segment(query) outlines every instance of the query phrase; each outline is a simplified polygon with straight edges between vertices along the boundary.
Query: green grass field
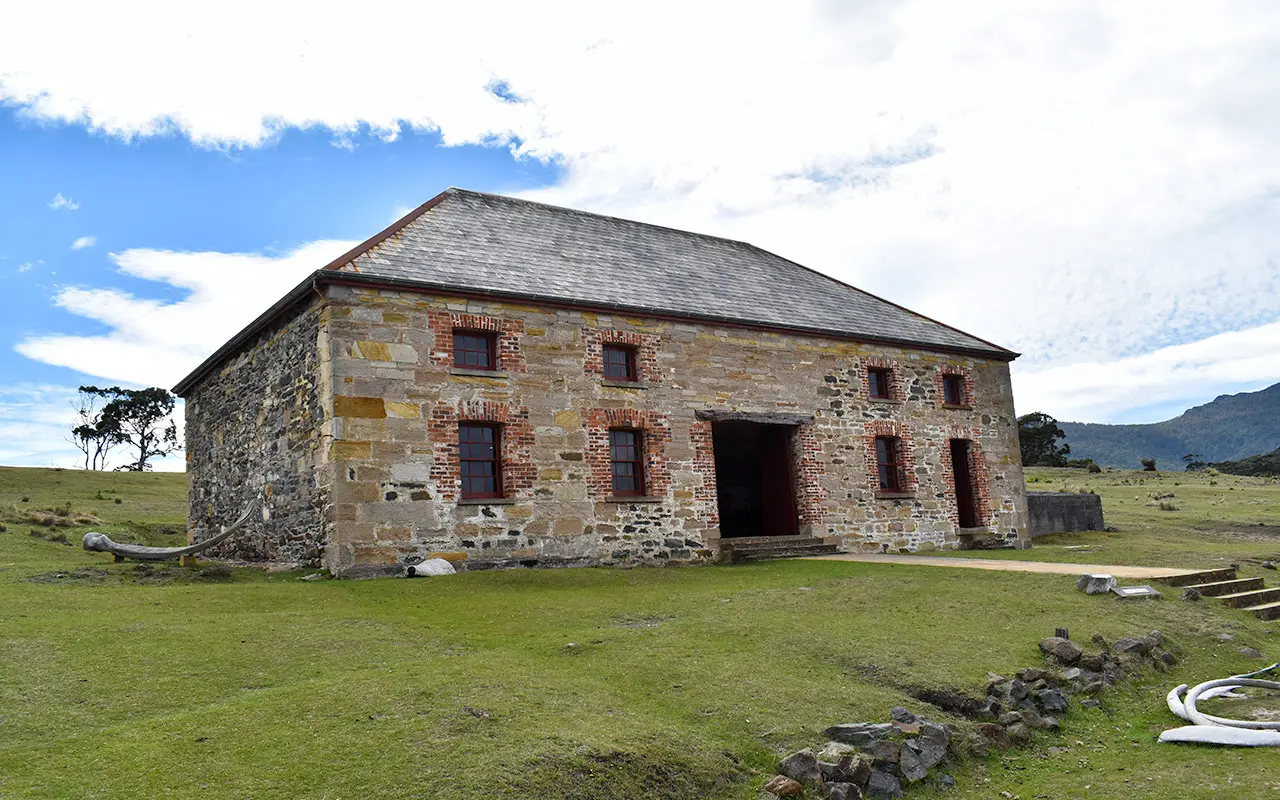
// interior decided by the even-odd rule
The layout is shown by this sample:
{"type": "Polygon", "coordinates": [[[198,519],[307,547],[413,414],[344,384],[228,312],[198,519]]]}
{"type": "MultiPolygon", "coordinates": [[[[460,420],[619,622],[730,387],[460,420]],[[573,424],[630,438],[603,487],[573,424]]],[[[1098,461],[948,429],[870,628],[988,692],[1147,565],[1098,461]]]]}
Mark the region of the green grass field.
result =
{"type": "MultiPolygon", "coordinates": [[[[1061,626],[1081,640],[1163,630],[1186,654],[1176,669],[1105,695],[1103,710],[1072,709],[1060,734],[1040,734],[1032,746],[958,764],[956,798],[1271,798],[1280,796],[1280,753],[1156,745],[1153,736],[1173,723],[1162,697],[1172,687],[1260,666],[1236,651],[1245,644],[1276,657],[1272,624],[1211,604],[1167,599],[1132,603],[1077,593],[1070,577],[814,561],[786,561],[739,566],[624,570],[580,569],[468,573],[444,579],[304,582],[294,573],[139,567],[78,549],[79,537],[91,528],[149,543],[181,542],[184,477],[0,468],[0,738],[0,797],[606,798],[754,798],[779,754],[820,742],[819,729],[836,722],[883,719],[893,704],[949,719],[912,696],[923,688],[953,688],[978,694],[988,673],[1042,664],[1036,642],[1061,626]],[[30,521],[42,509],[66,509],[104,522],[53,529],[30,521]]],[[[1280,556],[1280,486],[1256,480],[1117,473],[1033,471],[1031,489],[1090,486],[1103,494],[1114,533],[1062,535],[1029,552],[1001,551],[1000,555],[1042,559],[1199,566],[1280,556]],[[1147,507],[1148,494],[1172,490],[1178,512],[1147,507]]],[[[907,797],[943,797],[938,790],[916,786],[907,797]]]]}

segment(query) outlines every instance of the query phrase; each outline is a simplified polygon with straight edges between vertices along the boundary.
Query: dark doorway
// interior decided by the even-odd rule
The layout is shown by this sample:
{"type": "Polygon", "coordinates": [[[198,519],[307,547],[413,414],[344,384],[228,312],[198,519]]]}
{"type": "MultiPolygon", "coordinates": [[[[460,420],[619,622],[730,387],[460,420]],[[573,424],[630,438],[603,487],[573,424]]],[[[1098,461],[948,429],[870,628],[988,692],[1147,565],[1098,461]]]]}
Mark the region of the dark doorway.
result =
{"type": "Polygon", "coordinates": [[[793,426],[737,421],[713,423],[713,437],[721,534],[724,538],[755,536],[788,536],[797,534],[797,521],[791,451],[793,426]]]}
{"type": "Polygon", "coordinates": [[[955,487],[955,496],[958,512],[959,528],[973,528],[978,527],[977,511],[975,506],[974,487],[971,463],[971,450],[969,440],[954,439],[950,441],[951,461],[955,487]]]}

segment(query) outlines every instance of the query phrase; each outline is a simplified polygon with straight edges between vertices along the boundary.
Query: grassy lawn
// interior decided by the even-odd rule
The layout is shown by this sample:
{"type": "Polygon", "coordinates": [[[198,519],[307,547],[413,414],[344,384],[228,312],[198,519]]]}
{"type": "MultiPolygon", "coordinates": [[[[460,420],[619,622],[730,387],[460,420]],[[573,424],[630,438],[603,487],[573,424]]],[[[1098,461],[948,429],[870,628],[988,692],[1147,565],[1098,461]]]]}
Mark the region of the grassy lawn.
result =
{"type": "MultiPolygon", "coordinates": [[[[1065,626],[1080,640],[1161,630],[1186,653],[1174,671],[1105,695],[1103,710],[1071,709],[1061,734],[1041,734],[1030,747],[956,765],[957,798],[1105,798],[1280,797],[1278,753],[1156,745],[1153,736],[1173,723],[1162,699],[1168,688],[1259,666],[1236,651],[1247,644],[1274,656],[1272,624],[1207,603],[1119,601],[1076,593],[1070,577],[791,560],[741,566],[626,570],[586,569],[467,573],[444,579],[304,582],[285,572],[143,569],[30,534],[30,510],[71,505],[105,523],[61,529],[74,544],[89,527],[153,542],[183,540],[162,530],[183,523],[183,477],[0,469],[0,514],[9,520],[0,546],[0,797],[615,798],[753,798],[780,753],[820,742],[819,729],[840,721],[880,720],[898,703],[941,720],[947,716],[912,697],[919,689],[951,687],[978,694],[988,673],[1041,664],[1037,640],[1065,626]]],[[[1108,501],[1108,521],[1122,531],[1077,560],[1210,566],[1212,559],[1262,555],[1269,545],[1236,531],[1247,522],[1277,524],[1274,487],[1171,489],[1190,506],[1226,499],[1205,512],[1159,512],[1134,501],[1112,508],[1110,501],[1154,492],[1150,484],[1126,487],[1117,473],[1090,478],[1108,501]],[[1196,532],[1196,526],[1217,517],[1219,529],[1196,532]],[[1166,536],[1172,556],[1158,558],[1166,536]]],[[[1029,554],[1067,558],[1072,537],[1029,554]]],[[[944,796],[918,786],[907,797],[944,796]]]]}

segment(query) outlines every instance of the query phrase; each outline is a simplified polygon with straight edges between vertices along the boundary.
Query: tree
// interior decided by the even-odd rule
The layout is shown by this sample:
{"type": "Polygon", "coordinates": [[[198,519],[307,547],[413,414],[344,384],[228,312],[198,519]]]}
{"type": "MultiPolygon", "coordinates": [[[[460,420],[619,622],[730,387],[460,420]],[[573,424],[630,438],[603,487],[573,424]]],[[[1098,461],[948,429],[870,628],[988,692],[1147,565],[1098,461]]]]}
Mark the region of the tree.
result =
{"type": "Polygon", "coordinates": [[[106,401],[102,390],[92,386],[80,386],[78,404],[74,405],[76,412],[76,423],[71,430],[71,441],[84,455],[84,470],[101,470],[106,468],[109,451],[121,442],[117,432],[110,425],[104,424],[103,417],[106,401]]]}
{"type": "Polygon", "coordinates": [[[1143,467],[1144,471],[1157,471],[1157,462],[1155,458],[1144,458],[1139,461],[1143,467]]]}
{"type": "Polygon", "coordinates": [[[1035,412],[1018,418],[1019,441],[1024,466],[1065,466],[1067,462],[1066,456],[1070,453],[1070,446],[1064,443],[1059,444],[1058,440],[1065,438],[1065,434],[1059,426],[1054,418],[1041,412],[1035,412]]]}
{"type": "Polygon", "coordinates": [[[136,450],[136,460],[116,469],[126,471],[145,471],[151,469],[150,460],[167,455],[179,449],[175,424],[171,417],[175,404],[175,398],[163,388],[135,390],[113,387],[102,389],[94,387],[82,387],[82,391],[95,395],[105,401],[97,428],[102,434],[113,437],[115,442],[129,445],[136,450]]]}
{"type": "Polygon", "coordinates": [[[1202,471],[1209,465],[1204,462],[1200,454],[1188,453],[1181,458],[1186,463],[1185,471],[1190,472],[1202,471]]]}

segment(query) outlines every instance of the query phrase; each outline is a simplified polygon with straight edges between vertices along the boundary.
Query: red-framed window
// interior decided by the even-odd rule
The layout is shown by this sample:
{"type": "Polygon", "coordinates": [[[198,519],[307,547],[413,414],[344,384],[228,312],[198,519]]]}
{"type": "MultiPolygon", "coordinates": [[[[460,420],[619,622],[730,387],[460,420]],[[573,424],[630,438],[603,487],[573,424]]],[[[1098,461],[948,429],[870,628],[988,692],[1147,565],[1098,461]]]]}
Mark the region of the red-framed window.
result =
{"type": "Polygon", "coordinates": [[[459,459],[463,499],[493,499],[502,497],[501,440],[501,429],[497,424],[463,423],[459,425],[459,459]]]}
{"type": "Polygon", "coordinates": [[[454,366],[458,368],[482,370],[498,370],[496,342],[496,336],[493,332],[466,330],[453,330],[453,346],[454,366]]]}
{"type": "Polygon", "coordinates": [[[643,445],[643,435],[641,431],[630,429],[610,429],[609,434],[612,483],[613,494],[619,496],[642,496],[645,492],[643,445]]]}
{"type": "Polygon", "coordinates": [[[892,371],[887,368],[870,368],[867,370],[868,388],[869,396],[874,399],[892,399],[892,371]]]}
{"type": "Polygon", "coordinates": [[[964,388],[962,376],[953,374],[945,374],[942,376],[943,394],[943,399],[944,405],[953,406],[960,406],[965,405],[964,399],[964,388]]]}
{"type": "Polygon", "coordinates": [[[613,344],[605,344],[602,351],[603,365],[603,374],[606,379],[622,381],[634,381],[638,380],[636,348],[632,346],[613,344]]]}
{"type": "Polygon", "coordinates": [[[898,437],[878,436],[875,441],[878,471],[879,490],[886,492],[902,492],[903,480],[899,451],[899,441],[898,437]]]}

